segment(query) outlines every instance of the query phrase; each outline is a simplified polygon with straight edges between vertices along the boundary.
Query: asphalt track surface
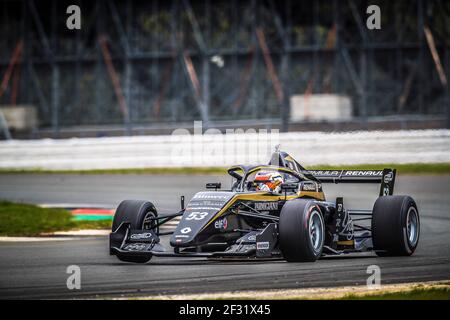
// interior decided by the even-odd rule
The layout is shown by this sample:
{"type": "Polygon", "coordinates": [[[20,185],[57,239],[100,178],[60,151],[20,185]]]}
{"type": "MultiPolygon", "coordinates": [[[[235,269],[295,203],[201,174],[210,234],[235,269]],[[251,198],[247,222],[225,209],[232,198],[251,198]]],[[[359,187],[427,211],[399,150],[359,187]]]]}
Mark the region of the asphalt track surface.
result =
{"type": "MultiPolygon", "coordinates": [[[[418,249],[413,257],[379,258],[370,253],[324,258],[314,263],[289,263],[282,261],[215,261],[193,258],[154,258],[147,264],[143,265],[123,263],[108,254],[108,239],[103,237],[69,241],[19,242],[0,242],[0,298],[76,298],[130,295],[149,295],[273,289],[357,285],[366,285],[368,265],[378,265],[381,269],[382,284],[437,280],[450,280],[450,176],[401,176],[397,177],[396,194],[408,194],[414,197],[418,204],[421,216],[421,236],[418,249]],[[70,265],[78,265],[81,269],[81,290],[68,290],[66,286],[66,268],[70,265]]],[[[0,199],[37,203],[56,203],[93,204],[115,206],[123,199],[148,199],[153,201],[161,213],[175,212],[179,206],[179,196],[183,194],[189,199],[195,192],[203,189],[205,183],[220,181],[226,186],[231,180],[224,176],[198,175],[193,176],[171,175],[0,175],[0,199]]],[[[325,190],[329,201],[337,195],[343,195],[346,207],[356,209],[371,208],[378,192],[378,185],[326,185],[325,190]]]]}

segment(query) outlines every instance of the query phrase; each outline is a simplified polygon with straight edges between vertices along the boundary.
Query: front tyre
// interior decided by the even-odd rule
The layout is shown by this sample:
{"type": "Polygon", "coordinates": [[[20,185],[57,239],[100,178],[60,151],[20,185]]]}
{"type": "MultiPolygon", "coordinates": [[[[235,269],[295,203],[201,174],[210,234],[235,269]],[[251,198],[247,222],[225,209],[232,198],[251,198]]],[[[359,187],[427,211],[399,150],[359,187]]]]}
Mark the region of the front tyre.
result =
{"type": "Polygon", "coordinates": [[[397,196],[383,196],[378,198],[374,205],[372,217],[372,235],[375,253],[379,256],[409,256],[413,254],[418,244],[420,232],[420,224],[419,213],[415,201],[409,196],[395,195],[397,196]]]}
{"type": "Polygon", "coordinates": [[[280,249],[285,259],[289,262],[311,262],[315,261],[321,256],[325,237],[325,227],[322,213],[319,206],[314,201],[299,199],[286,202],[281,211],[279,225],[279,235],[280,249]]]}
{"type": "MultiPolygon", "coordinates": [[[[157,221],[150,219],[158,216],[155,206],[150,201],[136,200],[125,200],[121,202],[116,210],[112,226],[112,232],[116,231],[123,222],[130,223],[130,229],[145,230],[149,230],[154,228],[157,221]]],[[[152,258],[145,255],[145,257],[122,254],[117,254],[117,258],[121,261],[139,263],[146,263],[152,258]]]]}

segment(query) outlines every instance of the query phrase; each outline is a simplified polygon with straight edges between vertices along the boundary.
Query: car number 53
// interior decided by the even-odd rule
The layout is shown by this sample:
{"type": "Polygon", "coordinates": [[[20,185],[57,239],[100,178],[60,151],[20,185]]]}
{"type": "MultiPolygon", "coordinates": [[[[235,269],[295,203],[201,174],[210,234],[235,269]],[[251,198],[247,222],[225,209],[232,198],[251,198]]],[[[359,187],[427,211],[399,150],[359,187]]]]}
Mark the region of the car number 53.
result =
{"type": "Polygon", "coordinates": [[[189,220],[201,220],[205,218],[208,214],[208,212],[192,212],[184,219],[189,220]]]}

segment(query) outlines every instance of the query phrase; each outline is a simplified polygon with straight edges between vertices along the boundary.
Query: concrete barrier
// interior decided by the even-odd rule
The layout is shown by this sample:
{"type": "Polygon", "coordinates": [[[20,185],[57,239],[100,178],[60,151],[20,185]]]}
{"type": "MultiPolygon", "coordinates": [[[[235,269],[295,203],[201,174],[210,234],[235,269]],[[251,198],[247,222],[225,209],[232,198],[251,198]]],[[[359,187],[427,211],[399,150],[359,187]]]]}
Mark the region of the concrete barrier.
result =
{"type": "Polygon", "coordinates": [[[2,111],[6,121],[7,125],[10,130],[25,131],[29,131],[35,129],[38,125],[38,117],[36,107],[32,106],[24,105],[14,105],[8,106],[4,105],[0,107],[2,111]]]}
{"type": "Polygon", "coordinates": [[[307,166],[321,164],[410,163],[450,163],[450,130],[416,130],[414,131],[399,131],[336,133],[308,132],[279,133],[268,140],[266,135],[261,148],[255,149],[258,136],[254,134],[240,134],[231,138],[221,134],[199,135],[188,135],[183,138],[175,136],[150,136],[116,137],[51,140],[16,140],[0,142],[0,168],[29,169],[35,168],[44,169],[92,169],[166,167],[227,166],[239,163],[267,163],[269,155],[273,150],[275,144],[280,143],[282,149],[293,155],[299,162],[307,166]]]}

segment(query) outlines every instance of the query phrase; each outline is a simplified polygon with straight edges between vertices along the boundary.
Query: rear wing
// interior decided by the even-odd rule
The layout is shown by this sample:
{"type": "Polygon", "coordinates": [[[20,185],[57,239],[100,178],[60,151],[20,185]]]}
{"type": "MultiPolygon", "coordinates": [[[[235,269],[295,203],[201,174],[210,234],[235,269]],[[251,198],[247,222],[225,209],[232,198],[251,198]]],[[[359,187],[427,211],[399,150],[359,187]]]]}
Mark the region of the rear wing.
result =
{"type": "Polygon", "coordinates": [[[380,190],[380,196],[393,194],[396,174],[396,169],[390,169],[386,168],[382,170],[311,170],[304,171],[304,173],[309,173],[322,183],[381,183],[380,190]]]}

